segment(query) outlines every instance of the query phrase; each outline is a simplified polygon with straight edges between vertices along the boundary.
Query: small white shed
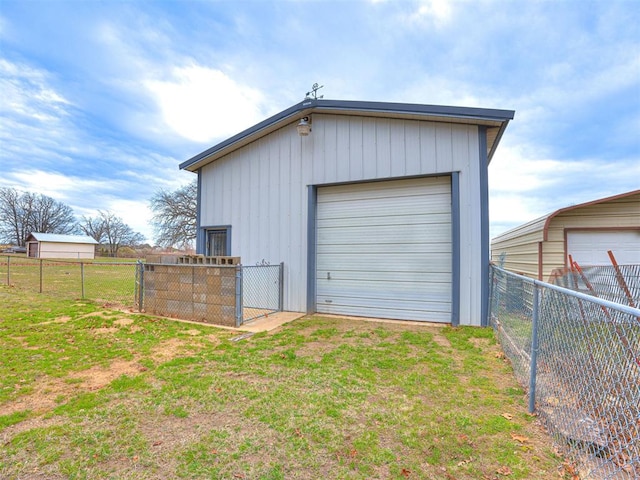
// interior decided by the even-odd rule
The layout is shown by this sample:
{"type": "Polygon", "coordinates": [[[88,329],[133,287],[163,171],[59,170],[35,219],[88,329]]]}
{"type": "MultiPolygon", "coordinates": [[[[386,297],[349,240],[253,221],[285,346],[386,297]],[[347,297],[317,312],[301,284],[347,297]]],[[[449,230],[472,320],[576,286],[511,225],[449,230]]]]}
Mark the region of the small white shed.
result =
{"type": "Polygon", "coordinates": [[[489,255],[487,167],[514,112],[507,110],[375,102],[307,99],[181,163],[180,168],[198,173],[197,252],[204,255],[238,255],[246,265],[284,262],[284,310],[474,325],[484,324],[487,312],[489,255]]]}
{"type": "Polygon", "coordinates": [[[95,255],[95,246],[99,243],[91,237],[85,236],[42,233],[35,232],[28,236],[26,241],[27,255],[34,258],[54,258],[77,259],[94,259],[95,255]]]}

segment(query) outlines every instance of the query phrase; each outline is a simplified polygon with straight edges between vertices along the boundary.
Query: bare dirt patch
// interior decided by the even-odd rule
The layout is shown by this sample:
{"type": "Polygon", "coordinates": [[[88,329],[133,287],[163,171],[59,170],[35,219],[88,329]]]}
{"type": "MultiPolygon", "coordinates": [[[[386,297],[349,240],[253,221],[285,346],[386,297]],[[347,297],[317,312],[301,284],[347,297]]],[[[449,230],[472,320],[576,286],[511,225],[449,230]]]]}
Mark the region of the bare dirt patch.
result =
{"type": "Polygon", "coordinates": [[[136,360],[129,361],[121,360],[115,360],[107,368],[96,366],[90,368],[90,369],[75,373],[69,374],[69,378],[82,380],[82,388],[86,390],[97,390],[107,386],[110,382],[123,375],[133,376],[145,370],[136,360]]]}
{"type": "Polygon", "coordinates": [[[450,349],[452,346],[449,340],[438,332],[434,332],[433,339],[434,342],[440,346],[445,348],[450,349]]]}
{"type": "Polygon", "coordinates": [[[63,324],[68,322],[72,319],[71,318],[70,316],[61,316],[56,318],[53,320],[39,323],[36,325],[58,324],[63,324]]]}
{"type": "Polygon", "coordinates": [[[93,329],[92,328],[92,332],[96,334],[112,334],[118,332],[120,329],[117,327],[101,327],[93,329]]]}
{"type": "Polygon", "coordinates": [[[130,325],[134,323],[134,320],[130,318],[120,318],[112,322],[116,325],[121,326],[126,326],[130,325]]]}
{"type": "MultiPolygon", "coordinates": [[[[60,402],[73,395],[88,391],[100,390],[122,375],[135,376],[146,370],[139,362],[140,358],[136,356],[133,360],[116,360],[106,367],[97,366],[78,372],[72,372],[64,379],[43,376],[34,383],[31,393],[21,396],[17,399],[3,404],[2,409],[3,415],[29,410],[36,413],[44,413],[56,407],[60,402]]],[[[186,342],[178,339],[170,339],[158,345],[152,352],[152,358],[158,362],[165,362],[182,355],[186,342]]],[[[93,331],[118,331],[118,328],[110,328],[96,329],[93,331]]]]}
{"type": "Polygon", "coordinates": [[[7,443],[16,435],[26,431],[38,428],[45,428],[63,424],[64,420],[58,417],[51,417],[47,418],[43,417],[33,417],[16,424],[9,426],[0,432],[0,445],[3,445],[7,443]]]}
{"type": "Polygon", "coordinates": [[[198,330],[194,329],[188,329],[190,330],[186,330],[179,332],[185,335],[193,336],[197,336],[201,334],[202,332],[198,330]]]}

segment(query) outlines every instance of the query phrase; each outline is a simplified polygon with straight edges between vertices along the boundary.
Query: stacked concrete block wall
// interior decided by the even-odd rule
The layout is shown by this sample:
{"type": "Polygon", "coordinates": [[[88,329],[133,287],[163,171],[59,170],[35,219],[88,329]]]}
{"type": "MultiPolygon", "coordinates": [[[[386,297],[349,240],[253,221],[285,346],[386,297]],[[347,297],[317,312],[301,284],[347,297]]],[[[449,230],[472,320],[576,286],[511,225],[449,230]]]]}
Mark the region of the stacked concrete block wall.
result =
{"type": "Polygon", "coordinates": [[[227,326],[236,326],[236,276],[237,266],[216,266],[200,264],[151,264],[147,263],[144,267],[143,287],[144,294],[143,305],[146,312],[158,315],[212,324],[227,326]]]}

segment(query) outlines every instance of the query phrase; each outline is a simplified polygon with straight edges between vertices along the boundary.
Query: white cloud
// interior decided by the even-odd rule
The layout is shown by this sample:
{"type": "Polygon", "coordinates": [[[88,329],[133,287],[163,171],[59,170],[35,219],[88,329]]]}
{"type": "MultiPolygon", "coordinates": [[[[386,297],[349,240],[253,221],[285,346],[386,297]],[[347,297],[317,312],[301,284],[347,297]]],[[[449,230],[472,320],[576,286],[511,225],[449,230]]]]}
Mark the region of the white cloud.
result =
{"type": "Polygon", "coordinates": [[[171,80],[149,80],[144,83],[154,96],[161,110],[165,123],[184,138],[199,142],[206,142],[218,138],[230,136],[264,119],[261,104],[264,98],[259,91],[241,84],[217,69],[194,65],[186,67],[173,68],[171,80]]]}
{"type": "Polygon", "coordinates": [[[124,222],[131,227],[133,231],[138,232],[145,236],[147,242],[153,245],[153,239],[152,228],[149,223],[153,214],[149,208],[148,202],[114,198],[108,203],[107,208],[103,209],[113,212],[118,216],[122,218],[124,222]]]}
{"type": "Polygon", "coordinates": [[[449,23],[452,17],[453,7],[453,0],[419,0],[417,9],[407,16],[406,19],[409,23],[421,25],[425,24],[432,25],[439,27],[449,23]]]}
{"type": "Polygon", "coordinates": [[[9,113],[13,116],[20,116],[33,119],[42,122],[58,122],[60,117],[68,115],[66,108],[70,105],[69,101],[49,85],[47,72],[43,70],[32,68],[28,65],[16,63],[0,58],[0,89],[4,92],[0,96],[0,109],[4,112],[3,116],[9,113]]]}

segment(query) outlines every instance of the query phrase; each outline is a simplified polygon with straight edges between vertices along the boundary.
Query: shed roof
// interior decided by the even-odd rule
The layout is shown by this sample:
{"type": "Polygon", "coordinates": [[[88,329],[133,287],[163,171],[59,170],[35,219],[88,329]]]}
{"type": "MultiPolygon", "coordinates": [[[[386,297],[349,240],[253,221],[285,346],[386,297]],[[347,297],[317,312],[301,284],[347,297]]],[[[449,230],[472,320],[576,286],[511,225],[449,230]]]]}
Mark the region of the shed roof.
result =
{"type": "Polygon", "coordinates": [[[478,108],[397,103],[312,99],[307,99],[275,115],[200,153],[180,164],[179,168],[195,172],[201,167],[273,131],[312,113],[321,113],[341,115],[352,115],[458,123],[487,126],[487,155],[490,162],[509,120],[514,118],[515,111],[478,108]]]}
{"type": "Polygon", "coordinates": [[[634,195],[640,194],[640,189],[583,203],[562,208],[554,212],[536,219],[507,231],[502,234],[497,236],[492,239],[492,243],[509,240],[524,235],[534,233],[540,234],[538,241],[546,241],[548,238],[548,231],[551,220],[555,217],[566,212],[593,205],[604,203],[634,195]]]}
{"type": "Polygon", "coordinates": [[[33,232],[25,239],[28,241],[33,239],[34,240],[42,242],[63,243],[99,244],[93,237],[87,236],[56,234],[33,232]]]}

